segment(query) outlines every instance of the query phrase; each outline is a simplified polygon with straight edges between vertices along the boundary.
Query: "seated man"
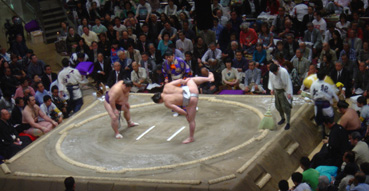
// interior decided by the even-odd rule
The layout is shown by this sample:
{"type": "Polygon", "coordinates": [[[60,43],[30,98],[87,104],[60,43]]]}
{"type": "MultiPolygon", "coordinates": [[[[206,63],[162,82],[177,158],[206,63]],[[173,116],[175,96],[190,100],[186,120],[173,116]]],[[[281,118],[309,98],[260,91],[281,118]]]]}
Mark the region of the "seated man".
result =
{"type": "Polygon", "coordinates": [[[16,153],[31,143],[31,141],[29,137],[25,136],[18,136],[18,132],[15,129],[9,122],[10,117],[10,113],[7,110],[3,109],[1,110],[0,127],[0,155],[8,159],[15,155],[16,153]]]}
{"type": "Polygon", "coordinates": [[[128,80],[124,81],[122,80],[114,84],[106,94],[105,97],[104,106],[108,113],[111,119],[111,125],[114,131],[116,140],[117,139],[121,139],[124,137],[119,133],[118,128],[120,117],[120,111],[124,110],[124,118],[126,119],[128,128],[129,127],[133,127],[139,125],[138,123],[134,123],[131,119],[130,114],[130,106],[128,102],[129,94],[133,84],[131,81],[128,80]]]}
{"type": "Polygon", "coordinates": [[[29,87],[29,83],[27,79],[23,78],[20,81],[20,85],[16,90],[14,97],[14,99],[18,97],[25,97],[24,92],[25,89],[29,89],[30,93],[30,95],[34,96],[35,94],[35,93],[34,89],[30,86],[29,87]]]}
{"type": "Polygon", "coordinates": [[[131,79],[134,86],[131,89],[131,91],[136,93],[139,91],[144,91],[148,83],[147,78],[147,76],[145,68],[139,66],[139,65],[135,60],[132,64],[133,71],[131,73],[131,79]]]}
{"type": "Polygon", "coordinates": [[[352,132],[349,136],[349,138],[350,142],[353,147],[352,151],[356,152],[355,153],[355,161],[359,166],[364,163],[368,163],[369,161],[369,151],[368,146],[365,142],[361,141],[361,137],[362,137],[359,132],[352,132]]]}
{"type": "Polygon", "coordinates": [[[37,137],[47,133],[52,130],[52,129],[58,125],[58,123],[54,121],[45,114],[36,103],[36,99],[32,96],[30,96],[25,98],[26,104],[26,106],[23,111],[22,122],[23,124],[27,124],[31,127],[23,132],[37,137]],[[39,122],[38,119],[40,117],[44,119],[44,121],[39,122]]]}
{"type": "MultiPolygon", "coordinates": [[[[213,94],[217,91],[217,87],[216,87],[214,82],[206,82],[204,83],[199,86],[200,92],[200,94],[213,94]]],[[[209,71],[206,67],[202,67],[200,71],[201,71],[201,76],[206,77],[210,76],[209,75],[209,71]]]]}
{"type": "Polygon", "coordinates": [[[154,96],[152,96],[152,100],[156,103],[164,103],[166,107],[173,110],[181,115],[185,115],[190,126],[190,136],[181,143],[185,144],[190,143],[194,141],[195,123],[196,109],[198,101],[198,96],[199,92],[198,89],[198,85],[207,82],[214,82],[214,75],[210,72],[208,77],[199,77],[187,78],[186,80],[180,79],[171,82],[165,85],[162,93],[159,92],[154,94],[154,96]],[[185,86],[177,87],[181,84],[185,86]],[[186,110],[182,109],[180,106],[184,107],[186,110]]]}
{"type": "Polygon", "coordinates": [[[110,88],[116,83],[121,80],[125,79],[127,76],[125,74],[124,70],[121,69],[121,65],[118,61],[113,64],[113,69],[110,73],[108,77],[107,84],[110,88]]]}
{"type": "Polygon", "coordinates": [[[63,99],[63,98],[59,96],[59,89],[56,85],[51,88],[51,99],[53,103],[58,108],[62,111],[64,119],[69,117],[68,109],[67,111],[68,106],[67,101],[63,99]]]}
{"type": "Polygon", "coordinates": [[[204,54],[201,59],[201,62],[205,64],[206,65],[208,64],[208,60],[211,59],[215,59],[218,63],[221,59],[222,51],[220,49],[216,48],[216,44],[215,43],[211,43],[209,46],[209,48],[204,54]]]}
{"type": "Polygon", "coordinates": [[[43,97],[47,95],[49,95],[49,94],[45,89],[44,84],[43,86],[42,82],[37,82],[39,83],[36,83],[37,90],[35,95],[36,101],[37,104],[40,105],[43,103],[43,97]]]}
{"type": "Polygon", "coordinates": [[[349,132],[347,133],[351,133],[355,131],[361,131],[361,123],[359,117],[357,113],[354,109],[350,108],[348,108],[349,104],[346,101],[342,100],[337,103],[337,107],[338,107],[340,113],[343,114],[340,120],[340,125],[341,125],[349,132]]]}
{"type": "MultiPolygon", "coordinates": [[[[58,109],[54,103],[52,103],[51,96],[47,95],[46,94],[43,98],[44,103],[40,105],[40,109],[50,118],[53,120],[59,122],[57,123],[61,123],[63,119],[63,115],[61,111],[58,109]]],[[[38,120],[40,121],[44,121],[44,119],[39,117],[38,120]]]]}
{"type": "Polygon", "coordinates": [[[260,83],[261,75],[261,70],[255,67],[255,62],[250,62],[249,64],[249,68],[245,73],[245,77],[244,84],[240,84],[240,88],[246,92],[246,93],[251,92],[261,93],[265,93],[265,91],[260,83]]]}
{"type": "Polygon", "coordinates": [[[354,80],[354,86],[352,90],[352,94],[360,94],[366,97],[368,96],[369,84],[369,72],[366,68],[366,67],[365,63],[360,61],[359,64],[359,70],[355,73],[354,80]]]}
{"type": "Polygon", "coordinates": [[[11,91],[10,93],[7,89],[4,93],[3,97],[0,100],[0,110],[2,109],[6,109],[7,111],[12,112],[13,109],[15,105],[15,101],[11,96],[11,91]]]}
{"type": "Polygon", "coordinates": [[[368,135],[369,129],[369,104],[368,106],[366,97],[362,96],[360,96],[357,100],[357,106],[362,109],[360,109],[360,119],[362,122],[362,127],[366,127],[367,129],[365,135],[368,135]]]}
{"type": "Polygon", "coordinates": [[[97,62],[94,63],[93,77],[97,84],[96,86],[100,85],[100,83],[106,84],[107,82],[108,76],[111,70],[111,65],[107,59],[105,59],[103,54],[101,53],[99,53],[97,57],[97,62]]]}

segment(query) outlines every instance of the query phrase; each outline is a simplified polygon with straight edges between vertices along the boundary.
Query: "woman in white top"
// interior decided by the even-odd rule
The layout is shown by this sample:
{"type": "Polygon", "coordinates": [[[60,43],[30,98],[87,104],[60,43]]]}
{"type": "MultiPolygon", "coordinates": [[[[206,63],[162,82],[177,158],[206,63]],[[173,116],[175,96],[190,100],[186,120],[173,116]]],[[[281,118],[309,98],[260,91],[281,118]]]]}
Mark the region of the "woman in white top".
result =
{"type": "Polygon", "coordinates": [[[237,69],[233,68],[232,65],[232,61],[229,59],[227,59],[226,62],[226,67],[222,72],[222,83],[227,87],[224,89],[228,89],[230,87],[234,88],[238,87],[239,83],[239,77],[237,69]]]}
{"type": "Polygon", "coordinates": [[[336,23],[336,29],[337,27],[340,31],[342,35],[343,40],[347,35],[347,31],[350,26],[350,22],[348,21],[347,20],[347,16],[343,13],[342,12],[339,18],[339,22],[336,23]]]}
{"type": "Polygon", "coordinates": [[[169,16],[174,15],[176,15],[177,11],[177,6],[175,5],[173,0],[168,0],[168,5],[165,6],[164,13],[169,16]]]}

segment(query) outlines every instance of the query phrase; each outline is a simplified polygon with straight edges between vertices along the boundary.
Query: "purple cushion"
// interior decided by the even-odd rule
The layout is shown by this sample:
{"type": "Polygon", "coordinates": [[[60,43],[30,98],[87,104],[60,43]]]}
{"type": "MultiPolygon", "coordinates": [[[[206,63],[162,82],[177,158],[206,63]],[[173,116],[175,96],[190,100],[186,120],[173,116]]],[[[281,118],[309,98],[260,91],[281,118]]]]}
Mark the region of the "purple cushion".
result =
{"type": "Polygon", "coordinates": [[[244,94],[243,90],[224,90],[220,92],[219,95],[240,95],[244,94]]]}
{"type": "Polygon", "coordinates": [[[78,71],[79,69],[80,74],[83,75],[88,75],[92,74],[92,73],[94,69],[94,64],[91,62],[82,62],[78,64],[76,68],[78,71]]]}

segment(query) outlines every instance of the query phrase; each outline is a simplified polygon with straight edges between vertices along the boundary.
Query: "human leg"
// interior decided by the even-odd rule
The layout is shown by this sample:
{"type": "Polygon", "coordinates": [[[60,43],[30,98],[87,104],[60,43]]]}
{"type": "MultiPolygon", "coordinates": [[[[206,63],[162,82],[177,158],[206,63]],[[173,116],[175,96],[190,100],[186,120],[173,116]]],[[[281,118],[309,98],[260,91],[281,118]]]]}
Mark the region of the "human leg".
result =
{"type": "Polygon", "coordinates": [[[209,72],[208,77],[193,77],[189,79],[192,80],[197,84],[195,85],[199,85],[206,82],[214,82],[214,74],[211,72],[209,72]]]}
{"type": "Polygon", "coordinates": [[[275,106],[281,117],[281,121],[283,120],[284,123],[285,118],[283,110],[281,103],[280,97],[281,97],[276,91],[275,94],[275,106]]]}
{"type": "Polygon", "coordinates": [[[44,133],[45,134],[49,132],[53,129],[53,124],[47,121],[42,121],[37,123],[44,127],[43,131],[44,133]]]}
{"type": "Polygon", "coordinates": [[[122,107],[123,112],[124,110],[124,116],[127,122],[127,126],[130,127],[138,126],[139,124],[132,121],[131,122],[130,109],[129,111],[130,107],[129,103],[124,104],[122,107]]]}
{"type": "Polygon", "coordinates": [[[28,129],[23,131],[24,133],[29,134],[35,137],[38,137],[44,134],[43,131],[42,131],[39,129],[32,127],[31,127],[28,129]]]}
{"type": "Polygon", "coordinates": [[[81,97],[80,99],[74,100],[74,107],[73,111],[74,113],[78,112],[81,108],[83,104],[83,100],[81,97]]]}
{"type": "Polygon", "coordinates": [[[189,127],[190,133],[189,137],[182,142],[183,144],[187,144],[193,142],[194,140],[194,134],[196,125],[195,120],[196,112],[196,108],[198,100],[199,99],[195,97],[191,97],[190,104],[186,109],[187,109],[187,117],[186,117],[189,123],[189,127]]]}
{"type": "Polygon", "coordinates": [[[105,100],[104,102],[104,106],[109,115],[111,119],[111,125],[114,131],[115,135],[115,137],[119,139],[119,138],[123,138],[123,136],[119,133],[118,128],[118,116],[116,116],[111,107],[110,104],[108,104],[105,100]]]}

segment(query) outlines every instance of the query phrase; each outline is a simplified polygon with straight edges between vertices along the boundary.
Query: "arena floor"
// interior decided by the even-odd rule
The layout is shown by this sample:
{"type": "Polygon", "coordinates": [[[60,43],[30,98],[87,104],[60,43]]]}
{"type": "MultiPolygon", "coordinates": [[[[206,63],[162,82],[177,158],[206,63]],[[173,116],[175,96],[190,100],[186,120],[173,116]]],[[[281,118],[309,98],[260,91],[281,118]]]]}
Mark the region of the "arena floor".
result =
{"type": "MultiPolygon", "coordinates": [[[[285,132],[282,126],[273,131],[258,129],[258,125],[266,110],[272,102],[271,96],[200,96],[199,109],[196,118],[195,142],[188,144],[181,143],[189,134],[188,124],[184,116],[173,117],[171,111],[162,104],[154,104],[151,100],[149,94],[131,94],[130,99],[132,119],[141,125],[128,129],[125,120],[122,121],[120,131],[124,139],[115,139],[110,124],[110,119],[105,110],[102,101],[97,100],[46,135],[42,137],[8,161],[9,174],[1,173],[0,190],[15,190],[33,187],[38,190],[63,190],[62,182],[66,176],[73,176],[76,180],[76,190],[144,190],[180,189],[187,190],[214,190],[218,189],[237,190],[245,186],[240,186],[240,182],[251,172],[249,168],[258,169],[253,164],[265,158],[264,154],[284,135],[289,136],[291,131],[285,132]]],[[[292,130],[299,128],[294,126],[294,119],[305,115],[310,104],[297,97],[294,100],[292,130]]],[[[268,168],[274,167],[265,167],[264,172],[257,175],[255,184],[262,190],[269,190],[265,186],[271,178],[268,168]]],[[[294,152],[299,146],[295,140],[284,145],[287,152],[294,152]]],[[[279,116],[272,103],[272,109],[274,121],[280,120],[279,116]]],[[[311,143],[306,154],[317,146],[311,143]]],[[[266,158],[270,161],[282,159],[266,158]]]]}

